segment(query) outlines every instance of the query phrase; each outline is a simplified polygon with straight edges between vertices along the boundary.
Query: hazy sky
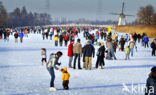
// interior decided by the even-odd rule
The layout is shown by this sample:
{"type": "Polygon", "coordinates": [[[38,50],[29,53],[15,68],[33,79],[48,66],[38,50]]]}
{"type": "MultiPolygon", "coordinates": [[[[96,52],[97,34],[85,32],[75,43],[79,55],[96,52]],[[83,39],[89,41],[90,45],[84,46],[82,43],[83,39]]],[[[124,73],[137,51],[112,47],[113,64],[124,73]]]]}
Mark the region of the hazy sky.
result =
{"type": "MultiPolygon", "coordinates": [[[[106,20],[118,20],[118,17],[110,14],[111,13],[120,13],[123,0],[1,0],[3,3],[3,4],[9,13],[10,12],[12,11],[17,7],[21,8],[22,6],[26,6],[26,7],[29,11],[38,12],[48,12],[54,19],[56,18],[60,19],[60,18],[64,17],[68,19],[74,19],[83,18],[91,20],[99,19],[106,20]]],[[[129,22],[133,21],[136,18],[136,14],[138,10],[141,6],[145,6],[149,4],[151,4],[154,8],[156,11],[156,0],[125,0],[125,14],[128,14],[135,15],[134,17],[128,17],[125,19],[129,22]]]]}

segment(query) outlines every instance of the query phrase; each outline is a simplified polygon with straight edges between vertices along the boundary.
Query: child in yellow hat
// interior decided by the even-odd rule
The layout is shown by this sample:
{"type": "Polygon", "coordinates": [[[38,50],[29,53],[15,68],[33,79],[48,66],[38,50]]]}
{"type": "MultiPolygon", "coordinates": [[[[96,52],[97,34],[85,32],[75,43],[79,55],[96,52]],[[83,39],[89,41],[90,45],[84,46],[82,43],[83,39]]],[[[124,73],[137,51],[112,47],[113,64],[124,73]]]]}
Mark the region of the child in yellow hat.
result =
{"type": "Polygon", "coordinates": [[[66,67],[62,69],[61,68],[62,73],[62,77],[63,83],[62,83],[64,90],[68,90],[70,88],[68,87],[70,74],[67,72],[67,68],[66,67]]]}

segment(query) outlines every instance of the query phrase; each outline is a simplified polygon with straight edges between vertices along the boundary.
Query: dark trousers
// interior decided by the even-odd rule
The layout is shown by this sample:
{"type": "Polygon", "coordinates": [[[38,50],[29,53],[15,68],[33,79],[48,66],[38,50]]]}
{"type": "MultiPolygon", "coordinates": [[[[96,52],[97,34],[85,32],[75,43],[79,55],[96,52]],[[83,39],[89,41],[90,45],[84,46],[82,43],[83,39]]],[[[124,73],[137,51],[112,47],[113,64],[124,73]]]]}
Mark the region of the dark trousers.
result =
{"type": "Polygon", "coordinates": [[[98,66],[104,66],[105,65],[104,61],[104,57],[100,56],[97,57],[96,68],[98,68],[98,66]]]}
{"type": "Polygon", "coordinates": [[[65,42],[65,46],[67,46],[68,41],[66,39],[65,42]]]}
{"type": "Polygon", "coordinates": [[[48,35],[46,35],[46,39],[48,39],[48,35]]]}
{"type": "Polygon", "coordinates": [[[69,80],[63,80],[63,83],[62,83],[64,90],[68,90],[69,89],[68,84],[69,84],[69,80]]]}
{"type": "Polygon", "coordinates": [[[155,53],[156,49],[152,48],[152,56],[155,56],[155,53]]]}
{"type": "Polygon", "coordinates": [[[20,38],[20,42],[22,43],[23,42],[23,38],[20,38]]]}
{"type": "Polygon", "coordinates": [[[103,36],[101,36],[101,39],[103,39],[103,36]]]}
{"type": "Polygon", "coordinates": [[[124,45],[121,45],[121,50],[124,51],[124,45]]]}
{"type": "Polygon", "coordinates": [[[50,40],[52,40],[52,35],[50,35],[50,40]]]}
{"type": "Polygon", "coordinates": [[[50,87],[54,87],[55,74],[54,69],[55,68],[47,68],[47,70],[48,70],[51,77],[50,86],[50,87]]]}
{"type": "Polygon", "coordinates": [[[61,47],[63,43],[63,42],[61,40],[59,43],[61,47]]]}
{"type": "Polygon", "coordinates": [[[58,46],[58,41],[55,41],[55,46],[58,46]]]}
{"type": "Polygon", "coordinates": [[[138,38],[138,43],[140,43],[140,38],[138,38]]]}
{"type": "Polygon", "coordinates": [[[44,60],[46,64],[47,63],[46,58],[42,58],[41,62],[43,66],[43,62],[44,60]]]}
{"type": "Polygon", "coordinates": [[[74,70],[76,66],[76,61],[78,57],[78,68],[80,69],[81,68],[80,63],[80,54],[75,54],[74,57],[74,70]]]}
{"type": "Polygon", "coordinates": [[[145,49],[147,45],[148,48],[149,47],[148,44],[148,42],[145,42],[145,49]]]}
{"type": "Polygon", "coordinates": [[[43,34],[43,37],[42,35],[44,41],[45,37],[43,34]]]}

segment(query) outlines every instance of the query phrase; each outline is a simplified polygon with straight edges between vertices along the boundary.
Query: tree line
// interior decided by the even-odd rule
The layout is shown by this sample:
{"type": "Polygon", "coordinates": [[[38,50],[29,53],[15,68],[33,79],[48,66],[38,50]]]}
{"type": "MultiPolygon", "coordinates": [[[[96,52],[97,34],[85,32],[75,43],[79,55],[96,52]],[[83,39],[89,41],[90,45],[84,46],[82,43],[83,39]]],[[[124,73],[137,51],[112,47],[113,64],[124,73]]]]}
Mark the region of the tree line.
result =
{"type": "Polygon", "coordinates": [[[21,11],[19,8],[16,8],[13,12],[9,13],[8,18],[9,16],[8,23],[9,26],[12,25],[15,27],[20,26],[31,26],[46,25],[51,24],[51,16],[49,14],[45,13],[39,13],[33,12],[35,13],[29,12],[29,14],[24,6],[21,11]]]}
{"type": "Polygon", "coordinates": [[[26,8],[26,7],[21,8],[23,9],[17,8],[12,12],[8,13],[7,12],[3,5],[1,1],[0,2],[0,27],[14,27],[29,26],[36,26],[47,25],[52,24],[51,20],[51,16],[49,14],[45,13],[28,12],[26,8]]]}
{"type": "Polygon", "coordinates": [[[26,7],[21,8],[23,9],[17,8],[12,12],[8,13],[7,12],[3,5],[1,1],[0,2],[0,26],[3,27],[14,27],[31,26],[38,26],[54,24],[73,24],[71,23],[80,24],[93,24],[97,25],[108,24],[117,24],[117,21],[107,20],[109,21],[93,20],[87,20],[83,18],[75,20],[68,20],[65,18],[61,18],[60,20],[56,19],[52,20],[51,16],[49,14],[45,13],[28,12],[26,8],[26,7]]]}

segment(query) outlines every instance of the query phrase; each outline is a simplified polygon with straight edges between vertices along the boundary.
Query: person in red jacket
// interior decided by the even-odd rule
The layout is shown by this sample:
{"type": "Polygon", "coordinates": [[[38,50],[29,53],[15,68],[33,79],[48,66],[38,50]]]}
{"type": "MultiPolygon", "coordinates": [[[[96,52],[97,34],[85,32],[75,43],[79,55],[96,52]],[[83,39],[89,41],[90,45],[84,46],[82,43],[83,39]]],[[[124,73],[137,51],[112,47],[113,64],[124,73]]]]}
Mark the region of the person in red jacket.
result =
{"type": "Polygon", "coordinates": [[[72,68],[71,64],[73,59],[73,47],[74,41],[72,39],[70,43],[68,46],[68,51],[69,63],[69,68],[72,68]]]}
{"type": "Polygon", "coordinates": [[[101,35],[99,34],[101,33],[97,32],[97,36],[101,35]]]}
{"type": "Polygon", "coordinates": [[[68,42],[69,39],[67,38],[69,38],[67,34],[64,36],[65,46],[67,46],[68,42]]]}
{"type": "Polygon", "coordinates": [[[90,44],[94,44],[94,40],[95,36],[93,32],[92,36],[91,41],[92,39],[92,43],[90,44]]]}

